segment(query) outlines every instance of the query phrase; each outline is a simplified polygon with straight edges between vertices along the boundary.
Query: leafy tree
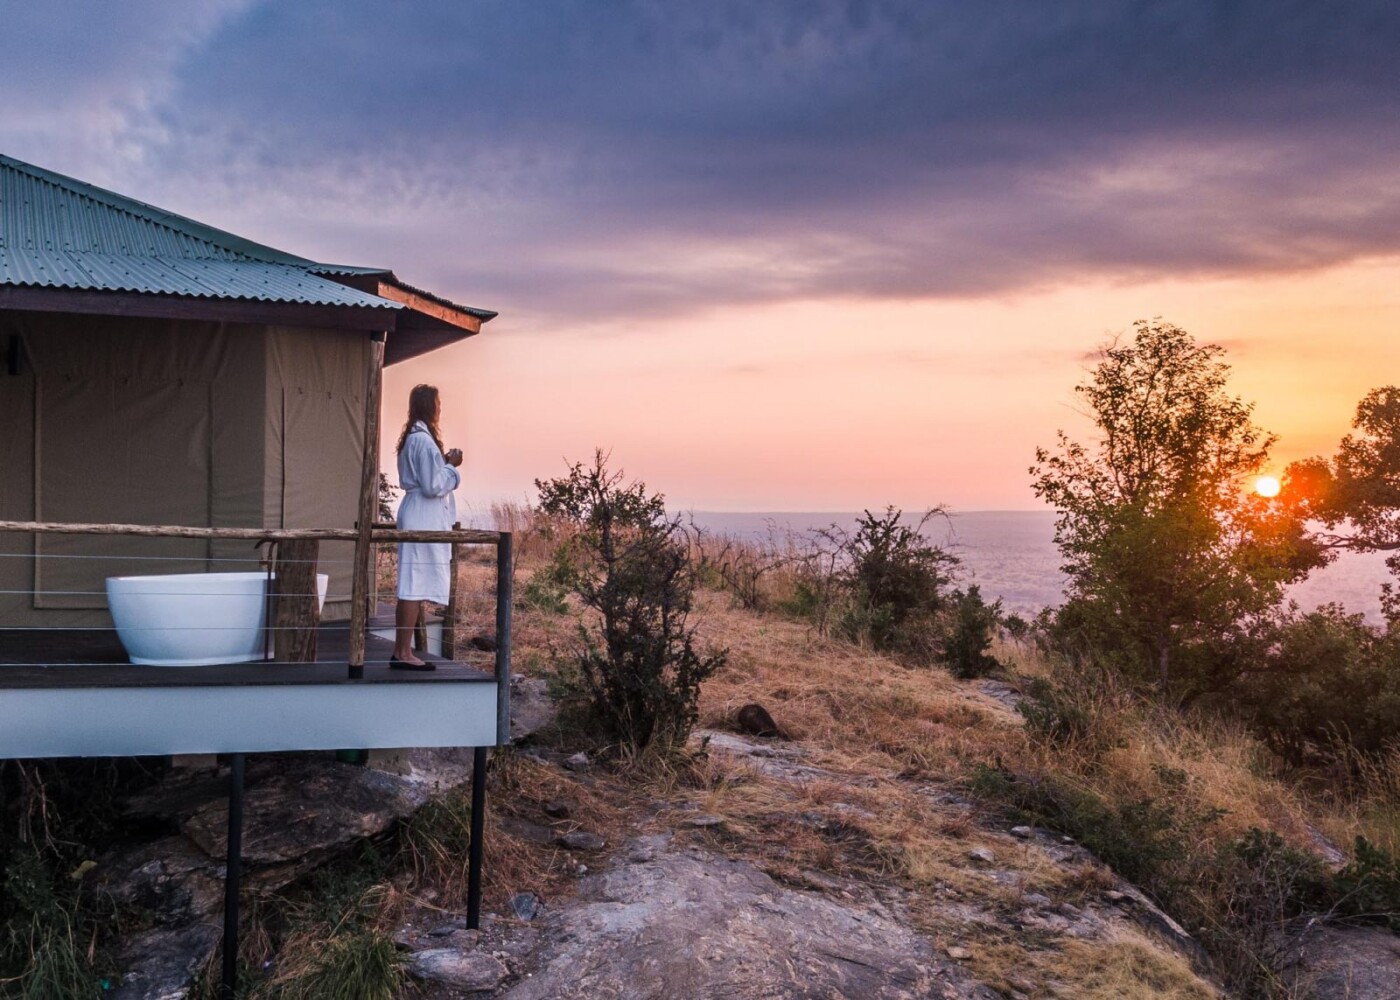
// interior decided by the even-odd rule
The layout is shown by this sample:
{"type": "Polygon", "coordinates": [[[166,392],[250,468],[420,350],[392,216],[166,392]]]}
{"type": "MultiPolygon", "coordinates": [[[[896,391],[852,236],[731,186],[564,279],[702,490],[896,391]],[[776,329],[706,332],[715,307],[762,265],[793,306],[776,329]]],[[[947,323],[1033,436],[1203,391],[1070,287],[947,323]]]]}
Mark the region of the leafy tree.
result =
{"type": "Polygon", "coordinates": [[[1392,551],[1386,562],[1393,574],[1400,575],[1400,387],[1386,386],[1372,390],[1359,402],[1353,424],[1354,432],[1344,437],[1332,461],[1316,458],[1293,464],[1286,474],[1285,485],[1298,492],[1308,506],[1309,513],[1334,531],[1322,537],[1325,545],[1359,551],[1392,551]]]}
{"type": "Polygon", "coordinates": [[[597,618],[579,624],[580,645],[574,656],[582,702],[603,736],[638,750],[649,747],[672,749],[683,745],[698,716],[699,685],[726,661],[726,651],[698,652],[688,617],[693,605],[694,583],[688,549],[682,537],[679,519],[667,518],[662,494],[649,494],[642,482],[625,483],[623,471],[612,472],[606,468],[607,456],[599,449],[591,466],[575,463],[564,478],[536,482],[540,512],[568,523],[572,529],[558,547],[549,573],[575,593],[597,618]]]}
{"type": "Polygon", "coordinates": [[[1302,507],[1288,499],[1269,501],[1246,490],[1251,478],[1265,468],[1274,437],[1253,425],[1251,405],[1228,393],[1223,348],[1200,344],[1177,326],[1155,319],[1136,323],[1131,341],[1107,345],[1089,380],[1075,387],[1099,433],[1089,446],[1072,440],[1061,430],[1056,450],[1038,449],[1031,471],[1035,493],[1057,509],[1056,538],[1069,579],[1070,600],[1058,620],[1091,649],[1112,654],[1187,698],[1227,684],[1238,665],[1211,653],[1211,648],[1280,601],[1283,587],[1325,560],[1318,546],[1307,536],[1302,507]]]}

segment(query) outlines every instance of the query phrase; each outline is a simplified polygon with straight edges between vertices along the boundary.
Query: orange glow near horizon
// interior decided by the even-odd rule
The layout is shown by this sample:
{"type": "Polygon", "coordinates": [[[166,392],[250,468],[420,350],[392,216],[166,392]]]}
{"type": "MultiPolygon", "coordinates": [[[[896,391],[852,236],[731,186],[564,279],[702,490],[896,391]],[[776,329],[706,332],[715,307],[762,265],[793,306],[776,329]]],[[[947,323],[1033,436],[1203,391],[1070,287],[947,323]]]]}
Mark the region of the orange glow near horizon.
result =
{"type": "Polygon", "coordinates": [[[847,511],[893,504],[913,510],[944,502],[956,510],[1035,509],[1027,472],[1037,446],[1054,446],[1057,428],[1084,442],[1094,435],[1072,389],[1093,369],[1095,349],[1138,319],[1159,316],[1226,350],[1232,373],[1228,391],[1256,404],[1255,423],[1278,436],[1271,465],[1334,452],[1364,394],[1400,372],[1400,258],[1387,258],[1302,274],[1128,283],[1085,283],[978,300],[806,300],[715,308],[702,314],[643,319],[562,320],[556,328],[523,330],[507,313],[470,341],[387,370],[383,464],[389,472],[406,393],[418,381],[431,381],[443,388],[443,435],[466,453],[463,505],[482,511],[493,501],[533,498],[532,480],[561,475],[567,461],[586,460],[597,445],[611,450],[613,465],[644,481],[680,510],[847,511]]]}

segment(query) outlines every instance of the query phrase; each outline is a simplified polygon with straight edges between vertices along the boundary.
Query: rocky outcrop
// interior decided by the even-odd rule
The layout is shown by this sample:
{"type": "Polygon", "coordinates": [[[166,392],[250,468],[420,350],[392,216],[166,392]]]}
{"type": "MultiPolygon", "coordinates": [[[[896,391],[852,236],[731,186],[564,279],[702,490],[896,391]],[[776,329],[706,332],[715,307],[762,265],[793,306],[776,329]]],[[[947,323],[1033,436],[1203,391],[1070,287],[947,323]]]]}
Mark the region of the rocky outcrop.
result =
{"type": "MultiPolygon", "coordinates": [[[[220,942],[227,821],[227,776],[173,774],[168,781],[128,804],[127,814],[150,822],[157,817],[184,816],[182,834],[114,852],[101,860],[91,875],[93,891],[104,893],[121,906],[149,914],[153,926],[127,939],[119,950],[123,973],[122,1000],[177,1000],[184,997],[195,972],[209,962],[220,942]]],[[[305,754],[253,759],[246,779],[243,852],[245,887],[253,891],[274,892],[415,812],[434,794],[462,784],[470,779],[471,750],[413,750],[402,753],[396,773],[336,763],[305,754]]]]}
{"type": "Polygon", "coordinates": [[[177,927],[159,927],[134,935],[125,941],[117,958],[128,970],[119,986],[103,995],[111,1000],[185,1000],[192,981],[217,948],[222,932],[221,924],[201,922],[177,927]]]}
{"type": "Polygon", "coordinates": [[[1384,928],[1315,925],[1301,930],[1294,952],[1295,960],[1290,972],[1292,980],[1317,1000],[1393,1000],[1400,995],[1400,937],[1384,928]]]}
{"type": "Polygon", "coordinates": [[[728,859],[698,848],[674,849],[641,842],[608,872],[583,879],[578,900],[551,912],[540,924],[540,946],[522,965],[523,977],[501,995],[510,1000],[630,997],[639,1000],[694,996],[813,998],[856,997],[883,1000],[910,998],[993,998],[996,994],[976,984],[960,968],[939,958],[928,943],[889,914],[833,900],[822,894],[785,889],[748,862],[728,859]]]}
{"type": "MultiPolygon", "coordinates": [[[[125,1000],[181,1000],[196,972],[206,964],[219,946],[227,831],[227,771],[176,771],[158,786],[126,802],[125,813],[132,822],[154,825],[179,820],[181,834],[110,853],[91,875],[93,887],[121,905],[148,914],[153,926],[128,938],[119,951],[124,984],[110,995],[125,1000]]],[[[382,834],[438,794],[470,781],[471,749],[408,749],[391,754],[382,767],[349,766],[312,754],[270,755],[251,758],[245,785],[243,851],[245,888],[255,892],[274,892],[368,839],[382,834]]],[[[553,722],[557,712],[542,680],[513,676],[511,739],[521,742],[553,722]]],[[[462,989],[465,982],[487,983],[496,969],[486,962],[455,963],[443,956],[425,959],[415,974],[462,989]]],[[[555,832],[544,830],[544,842],[552,842],[555,832]]]]}

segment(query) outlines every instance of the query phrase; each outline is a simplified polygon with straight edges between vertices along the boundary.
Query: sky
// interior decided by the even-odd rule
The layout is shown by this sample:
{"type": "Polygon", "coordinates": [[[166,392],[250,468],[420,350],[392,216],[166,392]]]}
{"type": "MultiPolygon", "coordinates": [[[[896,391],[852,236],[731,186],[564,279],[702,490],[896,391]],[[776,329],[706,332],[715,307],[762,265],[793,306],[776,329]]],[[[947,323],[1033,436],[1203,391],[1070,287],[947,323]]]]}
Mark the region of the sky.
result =
{"type": "Polygon", "coordinates": [[[1400,5],[1382,1],[1073,2],[546,0],[42,3],[0,1],[0,61],[7,69],[0,151],[310,258],[392,268],[404,281],[501,314],[475,339],[387,370],[386,439],[394,437],[409,387],[427,380],[443,390],[445,438],[466,451],[465,504],[529,499],[534,478],[557,476],[598,447],[680,509],[826,512],[871,508],[1035,509],[1027,466],[1058,429],[1090,436],[1073,394],[1102,343],[1157,315],[1227,349],[1234,392],[1257,403],[1256,421],[1279,435],[1277,463],[1334,449],[1364,392],[1400,378],[1400,5]]]}

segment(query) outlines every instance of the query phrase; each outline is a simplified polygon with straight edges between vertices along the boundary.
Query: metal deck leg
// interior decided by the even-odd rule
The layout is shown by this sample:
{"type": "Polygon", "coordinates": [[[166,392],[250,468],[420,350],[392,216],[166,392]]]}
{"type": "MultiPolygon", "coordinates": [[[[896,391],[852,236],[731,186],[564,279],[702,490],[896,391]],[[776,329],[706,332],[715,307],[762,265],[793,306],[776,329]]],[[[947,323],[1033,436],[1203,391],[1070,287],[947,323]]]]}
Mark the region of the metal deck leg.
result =
{"type": "Polygon", "coordinates": [[[239,925],[239,899],[240,889],[244,767],[244,754],[238,753],[231,755],[226,864],[222,973],[220,1000],[235,1000],[236,992],[239,925]]]}
{"type": "Polygon", "coordinates": [[[467,921],[468,929],[479,929],[480,919],[481,893],[487,756],[487,747],[475,747],[473,753],[472,792],[469,856],[468,908],[467,921]]]}

